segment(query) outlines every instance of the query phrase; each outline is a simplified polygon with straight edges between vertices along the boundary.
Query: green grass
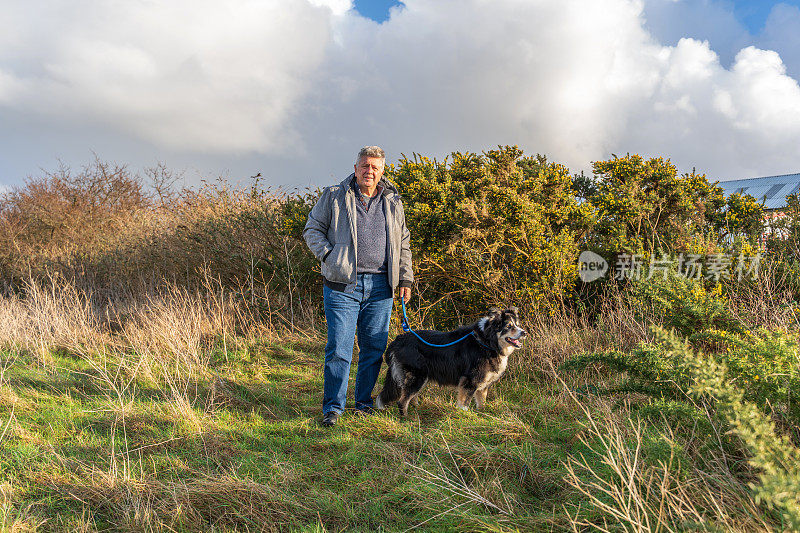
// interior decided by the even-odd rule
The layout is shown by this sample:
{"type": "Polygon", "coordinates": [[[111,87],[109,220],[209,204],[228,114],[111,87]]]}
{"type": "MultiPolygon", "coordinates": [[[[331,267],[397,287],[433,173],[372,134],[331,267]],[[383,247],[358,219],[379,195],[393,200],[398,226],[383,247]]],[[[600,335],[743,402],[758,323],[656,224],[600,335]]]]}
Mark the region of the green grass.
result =
{"type": "Polygon", "coordinates": [[[564,484],[562,462],[577,445],[579,411],[553,387],[508,378],[491,392],[484,412],[462,412],[456,409],[452,391],[431,387],[405,421],[394,409],[365,419],[347,412],[334,429],[321,428],[322,345],[308,342],[272,342],[261,340],[211,358],[208,377],[189,384],[184,403],[174,401],[169,390],[121,372],[112,382],[129,387],[118,393],[103,376],[113,376],[114,361],[106,361],[107,374],[98,370],[99,363],[81,359],[61,350],[45,363],[17,354],[5,372],[0,399],[0,421],[6,431],[0,443],[0,480],[4,494],[3,527],[9,529],[131,531],[227,531],[304,530],[400,531],[416,527],[434,531],[465,530],[563,530],[569,526],[563,507],[577,505],[577,495],[564,484]]]}

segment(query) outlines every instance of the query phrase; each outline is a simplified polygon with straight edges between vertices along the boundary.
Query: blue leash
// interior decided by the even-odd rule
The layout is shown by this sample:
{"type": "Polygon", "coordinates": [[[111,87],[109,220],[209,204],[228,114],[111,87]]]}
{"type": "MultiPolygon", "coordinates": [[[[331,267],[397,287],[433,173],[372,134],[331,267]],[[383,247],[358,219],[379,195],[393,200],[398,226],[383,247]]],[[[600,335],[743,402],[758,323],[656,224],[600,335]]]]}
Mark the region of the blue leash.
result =
{"type": "MultiPolygon", "coordinates": [[[[457,340],[447,344],[440,345],[432,344],[428,342],[423,339],[415,332],[410,328],[408,324],[408,320],[406,312],[405,299],[401,296],[401,300],[403,315],[403,320],[402,327],[405,332],[409,332],[416,336],[420,341],[430,347],[439,348],[448,347],[458,343],[464,340],[468,337],[475,333],[471,331],[461,338],[457,340]]],[[[485,345],[476,339],[476,341],[483,346],[488,349],[485,345]]]]}

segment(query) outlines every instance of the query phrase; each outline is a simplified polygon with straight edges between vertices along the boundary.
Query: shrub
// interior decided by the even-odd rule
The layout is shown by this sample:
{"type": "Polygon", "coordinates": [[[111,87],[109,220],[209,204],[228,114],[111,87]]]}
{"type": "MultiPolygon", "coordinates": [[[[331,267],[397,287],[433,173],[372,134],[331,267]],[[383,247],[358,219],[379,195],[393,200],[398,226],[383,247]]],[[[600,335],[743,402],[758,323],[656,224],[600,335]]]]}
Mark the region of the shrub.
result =
{"type": "Polygon", "coordinates": [[[645,159],[635,154],[593,163],[595,178],[592,183],[583,176],[576,177],[575,188],[595,208],[595,224],[586,242],[589,246],[601,253],[644,253],[659,250],[670,252],[691,251],[692,247],[704,253],[718,251],[721,245],[738,235],[754,243],[761,234],[763,207],[748,195],[735,194],[726,199],[721,188],[709,182],[705,175],[695,173],[678,175],[677,169],[668,159],[658,158],[645,159]]]}
{"type": "MultiPolygon", "coordinates": [[[[627,375],[622,385],[601,391],[607,393],[633,392],[659,398],[648,406],[650,411],[658,411],[669,419],[677,415],[696,436],[699,428],[696,422],[704,417],[706,408],[714,415],[708,419],[712,431],[705,436],[708,442],[720,442],[725,453],[737,450],[721,440],[729,428],[736,437],[740,448],[746,451],[748,461],[758,474],[759,484],[750,483],[757,501],[778,510],[786,524],[795,531],[800,524],[800,451],[787,435],[778,432],[770,414],[777,415],[787,422],[784,427],[796,427],[799,422],[794,404],[799,391],[797,346],[795,340],[780,334],[769,333],[747,336],[725,332],[706,332],[705,337],[713,337],[724,346],[718,354],[706,354],[692,350],[689,343],[677,333],[655,328],[655,341],[629,353],[599,353],[583,355],[565,364],[564,368],[582,367],[590,363],[600,362],[627,375]]],[[[573,483],[577,483],[578,476],[571,470],[573,483]]],[[[607,508],[611,513],[616,507],[607,508]]]]}
{"type": "MultiPolygon", "coordinates": [[[[800,394],[800,359],[798,355],[796,338],[786,333],[777,333],[764,330],[739,334],[716,330],[707,330],[690,336],[688,340],[696,345],[714,346],[716,351],[708,353],[709,359],[727,367],[727,375],[743,392],[743,397],[791,427],[800,424],[800,409],[797,405],[800,394]]],[[[638,393],[659,400],[687,402],[686,391],[695,385],[692,362],[685,359],[682,352],[665,350],[659,343],[643,343],[631,352],[598,352],[582,354],[564,363],[561,367],[566,370],[582,369],[591,364],[600,364],[621,375],[622,381],[616,385],[595,389],[601,394],[638,393]]]]}
{"type": "Polygon", "coordinates": [[[590,245],[601,252],[612,253],[640,253],[662,249],[671,251],[685,249],[693,234],[702,233],[706,225],[718,223],[720,210],[725,203],[721,188],[710,184],[704,175],[690,174],[679,176],[676,167],[668,160],[661,158],[644,159],[636,154],[592,163],[597,182],[587,199],[596,210],[596,223],[590,236],[590,245]]]}
{"type": "Polygon", "coordinates": [[[434,302],[427,311],[438,324],[453,324],[460,321],[459,315],[475,316],[494,304],[515,304],[527,311],[552,308],[568,298],[574,287],[579,236],[588,228],[589,209],[578,204],[572,191],[569,171],[564,166],[548,162],[543,156],[525,157],[517,147],[502,147],[483,154],[453,153],[450,159],[442,162],[415,155],[413,159],[403,157],[398,166],[387,169],[387,177],[397,183],[403,195],[407,221],[411,234],[416,273],[425,301],[434,302]]]}
{"type": "Polygon", "coordinates": [[[41,178],[29,179],[24,187],[14,189],[4,194],[0,203],[0,269],[5,280],[18,285],[28,274],[41,275],[47,267],[64,270],[72,268],[84,258],[92,257],[114,245],[119,234],[136,222],[151,205],[151,199],[141,180],[129,172],[126,167],[97,161],[76,173],[64,167],[41,178]]]}
{"type": "MultiPolygon", "coordinates": [[[[735,384],[735,377],[731,375],[726,365],[694,353],[676,337],[662,330],[658,334],[660,342],[669,349],[682,354],[691,366],[696,381],[691,390],[695,395],[714,399],[716,408],[749,451],[749,463],[759,471],[759,484],[751,484],[757,500],[766,503],[768,507],[778,509],[791,530],[800,530],[800,450],[784,435],[778,433],[773,422],[754,403],[747,400],[747,392],[735,384]]],[[[796,351],[793,366],[797,368],[796,351]]]]}
{"type": "Polygon", "coordinates": [[[722,285],[717,283],[711,288],[706,288],[707,281],[681,275],[670,269],[666,273],[660,272],[649,278],[645,276],[631,281],[627,287],[627,296],[631,301],[631,305],[640,311],[636,319],[646,322],[649,317],[657,317],[660,323],[666,327],[675,329],[685,336],[708,329],[716,329],[737,332],[744,330],[730,312],[727,299],[723,294],[722,285]]]}

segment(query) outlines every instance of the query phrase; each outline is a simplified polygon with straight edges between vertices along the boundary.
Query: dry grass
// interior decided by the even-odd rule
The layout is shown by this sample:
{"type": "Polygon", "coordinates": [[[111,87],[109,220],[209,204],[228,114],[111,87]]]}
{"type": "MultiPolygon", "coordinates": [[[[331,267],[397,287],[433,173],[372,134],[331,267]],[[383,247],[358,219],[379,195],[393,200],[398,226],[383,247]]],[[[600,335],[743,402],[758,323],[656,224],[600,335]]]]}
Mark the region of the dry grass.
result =
{"type": "Polygon", "coordinates": [[[313,292],[319,285],[317,264],[298,235],[307,207],[299,197],[259,188],[256,183],[250,190],[233,187],[224,180],[208,183],[198,190],[170,188],[177,180],[163,165],[148,170],[145,178],[133,174],[123,166],[96,161],[77,172],[64,168],[0,194],[0,288],[5,296],[28,292],[31,278],[42,286],[56,286],[65,280],[78,289],[111,300],[145,300],[148,294],[159,293],[168,285],[204,291],[212,278],[215,284],[237,293],[239,298],[265,318],[265,322],[281,327],[311,324],[313,328],[320,319],[313,292]]]}
{"type": "MultiPolygon", "coordinates": [[[[140,298],[108,300],[100,304],[101,298],[81,291],[69,282],[52,280],[48,286],[29,281],[26,286],[26,297],[13,296],[0,299],[0,345],[6,352],[0,363],[0,386],[7,368],[14,364],[20,354],[31,354],[45,367],[51,364],[52,354],[58,352],[79,359],[91,367],[82,375],[107,397],[111,409],[123,420],[137,387],[146,386],[161,389],[180,420],[192,421],[199,430],[203,425],[195,408],[201,396],[199,386],[212,382],[215,376],[209,365],[212,354],[227,360],[229,351],[256,338],[286,337],[274,329],[259,323],[250,313],[249,307],[222,288],[192,291],[172,286],[157,294],[147,294],[140,298]]],[[[12,400],[4,391],[2,403],[12,400]]],[[[211,409],[214,400],[210,398],[205,408],[211,409]]]]}
{"type": "MultiPolygon", "coordinates": [[[[612,412],[606,403],[597,403],[603,411],[593,413],[587,408],[583,408],[586,417],[585,430],[578,437],[590,452],[571,457],[566,463],[566,482],[588,499],[591,508],[602,515],[600,519],[588,520],[579,511],[571,518],[573,531],[579,532],[587,528],[607,532],[621,530],[628,532],[663,532],[676,533],[691,528],[703,530],[748,531],[774,531],[774,524],[767,522],[749,490],[729,474],[726,465],[719,463],[712,473],[694,468],[682,475],[676,473],[676,457],[671,453],[668,460],[647,461],[643,448],[645,423],[626,412],[612,412]]],[[[661,436],[674,450],[675,436],[667,432],[661,436]]]]}
{"type": "Polygon", "coordinates": [[[24,287],[26,297],[22,298],[16,295],[0,299],[0,346],[11,352],[24,351],[35,355],[44,363],[53,350],[66,349],[78,354],[84,354],[101,349],[110,342],[110,338],[104,325],[103,311],[93,301],[91,295],[78,290],[70,283],[61,283],[51,279],[51,284],[44,285],[28,280],[24,287]]]}
{"type": "Polygon", "coordinates": [[[793,293],[797,290],[792,288],[788,274],[781,271],[781,266],[785,269],[787,265],[780,265],[772,261],[762,261],[761,268],[757,282],[740,282],[732,280],[728,283],[729,305],[732,316],[740,322],[750,328],[764,327],[770,329],[796,329],[800,326],[799,317],[793,293]]]}
{"type": "Polygon", "coordinates": [[[33,512],[33,505],[30,504],[20,507],[16,504],[15,491],[14,487],[9,483],[2,483],[0,486],[0,531],[11,533],[32,533],[38,530],[45,522],[33,512]]]}
{"type": "Polygon", "coordinates": [[[193,383],[200,379],[208,377],[208,364],[212,348],[217,344],[223,355],[227,355],[227,346],[235,335],[237,323],[243,322],[245,311],[222,292],[191,293],[183,289],[173,287],[156,296],[149,296],[143,301],[127,305],[126,312],[129,317],[115,341],[115,348],[122,353],[128,352],[134,356],[128,365],[136,365],[129,370],[153,381],[166,383],[177,396],[185,395],[193,383]]]}
{"type": "MultiPolygon", "coordinates": [[[[450,496],[454,501],[451,506],[437,515],[433,515],[429,520],[433,520],[442,514],[451,513],[462,506],[470,504],[477,504],[492,510],[504,516],[512,516],[512,506],[502,489],[502,485],[496,477],[488,483],[475,483],[478,476],[469,459],[454,454],[447,441],[443,439],[443,446],[446,452],[446,458],[442,459],[435,453],[428,454],[428,458],[433,461],[435,467],[430,470],[414,464],[408,464],[415,475],[435,489],[450,496]]],[[[416,524],[415,528],[423,526],[426,522],[416,524]]]]}
{"type": "Polygon", "coordinates": [[[616,286],[611,286],[602,300],[598,314],[593,318],[587,315],[563,309],[551,315],[537,314],[523,318],[524,325],[529,334],[525,342],[525,348],[515,358],[520,370],[530,377],[545,376],[550,382],[556,378],[552,370],[568,359],[583,353],[612,350],[630,350],[640,343],[652,340],[649,325],[659,323],[659,317],[642,309],[634,309],[625,294],[616,286]],[[648,316],[646,320],[641,319],[642,315],[648,316]]]}
{"type": "Polygon", "coordinates": [[[94,470],[66,479],[55,477],[46,480],[53,490],[69,497],[96,511],[101,510],[113,517],[121,531],[174,531],[176,527],[185,530],[206,530],[209,523],[221,527],[234,528],[238,531],[269,532],[282,530],[281,525],[296,523],[314,516],[314,512],[286,498],[284,489],[230,476],[204,477],[166,482],[155,479],[127,479],[104,471],[94,470]]]}

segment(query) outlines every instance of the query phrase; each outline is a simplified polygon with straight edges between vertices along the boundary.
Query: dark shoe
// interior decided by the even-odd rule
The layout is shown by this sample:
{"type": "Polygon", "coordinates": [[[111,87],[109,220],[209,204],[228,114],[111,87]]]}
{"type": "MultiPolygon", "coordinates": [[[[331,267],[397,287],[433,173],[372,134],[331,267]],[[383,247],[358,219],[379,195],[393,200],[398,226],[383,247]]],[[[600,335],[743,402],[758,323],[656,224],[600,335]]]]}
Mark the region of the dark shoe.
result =
{"type": "Polygon", "coordinates": [[[330,411],[325,414],[320,423],[324,427],[331,427],[335,425],[340,415],[337,411],[330,411]]]}
{"type": "Polygon", "coordinates": [[[374,408],[370,407],[364,407],[366,408],[356,409],[354,412],[354,416],[359,417],[364,417],[373,415],[377,413],[377,412],[374,408]]]}

